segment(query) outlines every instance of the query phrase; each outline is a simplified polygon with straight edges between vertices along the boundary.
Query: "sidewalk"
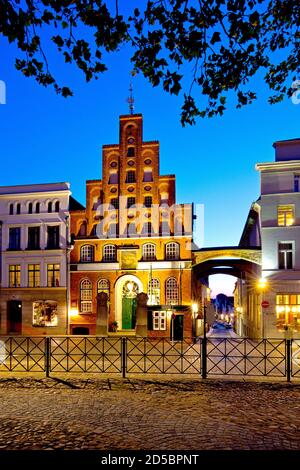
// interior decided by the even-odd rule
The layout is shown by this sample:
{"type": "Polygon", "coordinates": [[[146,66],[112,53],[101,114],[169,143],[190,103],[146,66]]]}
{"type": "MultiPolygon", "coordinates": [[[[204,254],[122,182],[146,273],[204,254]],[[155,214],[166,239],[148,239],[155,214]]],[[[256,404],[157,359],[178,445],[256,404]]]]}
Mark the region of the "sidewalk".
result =
{"type": "Polygon", "coordinates": [[[300,449],[300,384],[229,381],[176,379],[171,380],[161,379],[78,378],[26,378],[0,377],[0,410],[1,416],[0,449],[43,449],[162,450],[254,449],[300,449]]]}

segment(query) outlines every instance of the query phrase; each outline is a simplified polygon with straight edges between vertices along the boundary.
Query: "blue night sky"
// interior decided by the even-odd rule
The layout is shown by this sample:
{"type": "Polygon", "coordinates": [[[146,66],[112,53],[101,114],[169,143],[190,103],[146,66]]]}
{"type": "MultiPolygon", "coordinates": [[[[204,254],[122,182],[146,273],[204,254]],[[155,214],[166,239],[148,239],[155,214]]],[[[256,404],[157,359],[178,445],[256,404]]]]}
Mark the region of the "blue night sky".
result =
{"type": "MultiPolygon", "coordinates": [[[[160,166],[162,174],[176,173],[177,179],[177,202],[192,202],[205,204],[205,246],[237,245],[243,228],[250,205],[259,195],[259,179],[254,167],[256,162],[274,161],[273,141],[300,137],[299,124],[300,106],[293,105],[289,98],[279,105],[271,106],[267,104],[267,89],[259,78],[254,82],[259,98],[256,103],[241,110],[236,110],[231,100],[228,110],[222,118],[198,120],[197,126],[182,128],[180,122],[181,98],[167,95],[159,88],[152,88],[141,75],[133,79],[135,103],[135,112],[144,114],[144,140],[160,140],[160,166]]],[[[0,148],[1,162],[0,185],[7,185],[69,181],[74,197],[85,204],[85,180],[101,178],[101,145],[118,142],[118,115],[128,113],[127,97],[130,80],[130,63],[128,50],[124,49],[107,59],[109,70],[96,81],[86,84],[82,74],[72,65],[64,65],[53,51],[49,52],[50,67],[55,71],[62,85],[70,85],[74,92],[74,97],[66,99],[56,95],[52,89],[39,86],[33,79],[24,78],[14,67],[15,48],[1,38],[2,61],[0,67],[0,79],[5,81],[7,89],[6,105],[0,105],[0,148]]],[[[223,291],[230,294],[234,278],[214,276],[212,284],[214,294],[223,291]]]]}

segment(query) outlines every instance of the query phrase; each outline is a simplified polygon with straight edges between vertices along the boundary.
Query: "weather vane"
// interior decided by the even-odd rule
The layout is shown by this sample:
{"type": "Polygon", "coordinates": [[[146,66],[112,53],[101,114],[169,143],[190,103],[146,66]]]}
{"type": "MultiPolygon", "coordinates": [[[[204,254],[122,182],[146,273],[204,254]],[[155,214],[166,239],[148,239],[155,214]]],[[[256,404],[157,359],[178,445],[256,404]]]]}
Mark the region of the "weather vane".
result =
{"type": "Polygon", "coordinates": [[[134,110],[134,105],[133,90],[133,86],[131,82],[130,85],[130,89],[129,87],[130,95],[127,99],[127,102],[129,105],[130,114],[132,115],[134,110]]]}

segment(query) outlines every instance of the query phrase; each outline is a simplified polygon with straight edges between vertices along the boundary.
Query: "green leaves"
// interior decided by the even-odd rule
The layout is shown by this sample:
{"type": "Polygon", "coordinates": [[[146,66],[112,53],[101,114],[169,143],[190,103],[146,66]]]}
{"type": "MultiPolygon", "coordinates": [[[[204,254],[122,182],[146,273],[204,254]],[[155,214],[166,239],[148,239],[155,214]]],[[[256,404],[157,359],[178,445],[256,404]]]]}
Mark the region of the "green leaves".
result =
{"type": "Polygon", "coordinates": [[[87,82],[108,70],[103,60],[104,52],[113,53],[124,44],[130,44],[132,52],[133,73],[141,73],[154,86],[161,86],[165,92],[183,97],[181,120],[183,125],[193,125],[198,118],[220,116],[226,111],[228,93],[235,96],[237,108],[248,105],[256,99],[256,91],[249,88],[249,80],[260,71],[264,71],[265,82],[272,92],[268,102],[275,103],[289,95],[292,78],[300,78],[300,15],[299,0],[205,0],[197,2],[193,0],[148,0],[144,9],[139,1],[133,5],[129,15],[124,17],[122,2],[110,2],[103,0],[38,0],[25,2],[0,0],[0,34],[17,45],[21,56],[16,59],[16,68],[27,77],[32,77],[42,86],[53,86],[56,92],[64,97],[72,96],[72,91],[66,86],[59,85],[59,70],[50,71],[54,64],[48,62],[48,52],[41,40],[41,32],[44,28],[66,64],[73,64],[82,71],[87,82]]]}

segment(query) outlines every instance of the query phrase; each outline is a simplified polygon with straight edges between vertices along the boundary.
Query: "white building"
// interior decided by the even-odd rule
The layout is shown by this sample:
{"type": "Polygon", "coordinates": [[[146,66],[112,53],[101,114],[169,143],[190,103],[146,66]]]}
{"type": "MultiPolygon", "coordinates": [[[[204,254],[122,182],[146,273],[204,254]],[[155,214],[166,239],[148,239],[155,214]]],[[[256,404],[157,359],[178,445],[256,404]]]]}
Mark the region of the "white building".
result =
{"type": "Polygon", "coordinates": [[[42,335],[47,334],[65,334],[67,330],[68,314],[67,316],[68,294],[69,202],[71,192],[69,183],[54,183],[0,187],[0,228],[1,274],[0,311],[1,315],[0,328],[0,334],[42,335]]]}
{"type": "Polygon", "coordinates": [[[300,139],[275,142],[275,163],[258,163],[255,168],[261,173],[261,195],[257,203],[260,208],[260,212],[262,263],[262,276],[265,280],[265,286],[262,286],[262,300],[269,302],[269,306],[261,309],[262,335],[268,337],[282,337],[287,327],[292,330],[295,337],[300,337],[300,139]]]}

